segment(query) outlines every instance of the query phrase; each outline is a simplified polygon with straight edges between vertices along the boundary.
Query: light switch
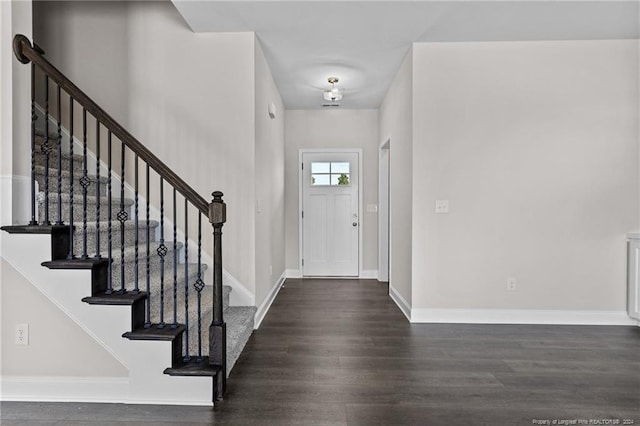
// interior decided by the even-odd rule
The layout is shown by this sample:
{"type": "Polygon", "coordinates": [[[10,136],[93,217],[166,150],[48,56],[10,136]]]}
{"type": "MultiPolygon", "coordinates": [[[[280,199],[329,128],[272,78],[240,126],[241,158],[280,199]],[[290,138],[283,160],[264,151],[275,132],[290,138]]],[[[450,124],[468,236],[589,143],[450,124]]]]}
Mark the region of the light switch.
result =
{"type": "Polygon", "coordinates": [[[378,212],[378,208],[377,204],[367,204],[367,212],[370,213],[376,213],[378,212]]]}
{"type": "Polygon", "coordinates": [[[449,200],[436,200],[435,205],[435,212],[440,214],[449,213],[449,200]]]}

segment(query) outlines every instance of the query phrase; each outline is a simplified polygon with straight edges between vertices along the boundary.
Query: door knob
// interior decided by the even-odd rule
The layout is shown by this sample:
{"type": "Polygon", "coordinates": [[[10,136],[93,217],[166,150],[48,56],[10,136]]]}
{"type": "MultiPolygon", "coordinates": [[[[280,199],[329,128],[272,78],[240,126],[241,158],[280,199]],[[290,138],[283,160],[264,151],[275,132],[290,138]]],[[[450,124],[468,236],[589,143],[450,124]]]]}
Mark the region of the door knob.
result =
{"type": "Polygon", "coordinates": [[[352,225],[354,227],[355,227],[359,224],[357,222],[353,222],[352,225]]]}

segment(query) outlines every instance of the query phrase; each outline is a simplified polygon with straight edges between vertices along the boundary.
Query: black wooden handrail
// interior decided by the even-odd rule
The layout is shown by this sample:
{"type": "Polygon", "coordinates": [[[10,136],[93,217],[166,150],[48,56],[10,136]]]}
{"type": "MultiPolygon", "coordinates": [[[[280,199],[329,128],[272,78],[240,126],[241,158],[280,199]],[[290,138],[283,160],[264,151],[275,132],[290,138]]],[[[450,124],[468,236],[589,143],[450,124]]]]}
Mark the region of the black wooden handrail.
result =
{"type": "Polygon", "coordinates": [[[13,50],[20,63],[27,64],[31,61],[37,65],[53,80],[95,117],[123,143],[135,153],[163,178],[195,206],[199,211],[208,216],[209,212],[209,203],[154,154],[125,129],[87,95],[54,66],[41,55],[38,49],[34,48],[26,36],[19,34],[14,37],[13,44],[13,50]]]}

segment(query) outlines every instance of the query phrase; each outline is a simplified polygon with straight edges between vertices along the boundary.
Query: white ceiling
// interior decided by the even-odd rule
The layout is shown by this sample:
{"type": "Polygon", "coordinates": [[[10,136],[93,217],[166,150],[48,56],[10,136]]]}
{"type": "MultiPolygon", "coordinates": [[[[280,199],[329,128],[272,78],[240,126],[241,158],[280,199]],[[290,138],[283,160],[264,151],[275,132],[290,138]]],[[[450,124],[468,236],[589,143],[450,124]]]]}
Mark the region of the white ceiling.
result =
{"type": "Polygon", "coordinates": [[[172,0],[177,8],[194,32],[225,32],[254,31],[258,38],[287,109],[322,109],[322,90],[329,87],[327,78],[334,75],[340,79],[338,86],[344,89],[344,98],[340,103],[342,108],[378,108],[401,62],[413,42],[508,41],[547,40],[618,39],[639,38],[640,2],[590,1],[365,1],[360,0],[332,1],[309,0],[303,1],[216,1],[172,0]]]}

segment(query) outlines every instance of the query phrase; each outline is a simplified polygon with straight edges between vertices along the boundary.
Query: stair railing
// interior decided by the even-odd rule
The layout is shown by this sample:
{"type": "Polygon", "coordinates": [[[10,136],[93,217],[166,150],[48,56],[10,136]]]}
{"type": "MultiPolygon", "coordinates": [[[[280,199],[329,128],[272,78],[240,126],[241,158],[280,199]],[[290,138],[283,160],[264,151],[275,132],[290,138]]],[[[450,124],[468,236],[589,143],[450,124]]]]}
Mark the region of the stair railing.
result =
{"type": "Polygon", "coordinates": [[[146,300],[144,329],[185,328],[181,357],[185,365],[203,363],[217,367],[218,373],[214,377],[214,400],[221,400],[226,388],[226,326],[223,316],[222,262],[222,227],[226,220],[226,206],[219,191],[213,192],[213,201],[209,203],[47,60],[37,45],[32,46],[27,37],[18,33],[13,40],[13,51],[22,64],[31,63],[31,227],[69,228],[67,261],[107,261],[109,270],[105,296],[142,295],[146,300]],[[206,288],[202,258],[202,215],[208,218],[213,228],[213,319],[209,327],[209,348],[203,348],[203,317],[202,292],[206,288]],[[197,252],[195,281],[189,282],[189,216],[194,208],[197,215],[197,252]],[[179,268],[177,230],[179,209],[177,194],[184,200],[183,218],[184,228],[184,277],[178,281],[179,268]],[[134,251],[133,273],[125,268],[127,225],[131,212],[133,216],[134,251]],[[151,198],[160,202],[159,245],[151,247],[151,198]],[[171,195],[173,247],[168,246],[165,238],[169,231],[165,225],[165,193],[168,189],[171,195]],[[39,135],[36,93],[40,83],[43,98],[44,131],[39,135]],[[196,290],[197,313],[194,325],[189,321],[189,293],[196,290]],[[160,264],[159,289],[152,289],[151,262],[160,264]],[[92,143],[95,155],[95,180],[89,174],[90,162],[87,149],[92,143]],[[133,207],[125,202],[125,182],[133,186],[133,207]],[[91,225],[89,216],[93,217],[95,233],[95,247],[89,247],[88,229],[91,225]],[[197,343],[195,353],[190,353],[189,331],[195,327],[197,343]],[[152,192],[150,171],[158,175],[158,193],[152,192]],[[101,154],[106,152],[106,177],[100,177],[101,154]],[[81,136],[82,156],[74,155],[74,141],[81,136]],[[65,128],[69,131],[68,148],[63,147],[63,122],[66,118],[65,128]],[[106,243],[101,242],[101,221],[106,219],[106,243]],[[141,232],[140,204],[143,199],[145,233],[141,232]],[[154,304],[160,312],[156,322],[152,316],[154,304]],[[95,130],[92,141],[88,130],[91,120],[95,130]],[[167,262],[171,265],[174,274],[164,273],[167,262]],[[51,159],[55,160],[55,174],[50,176],[51,159]],[[101,199],[107,203],[107,212],[101,212],[101,199]],[[50,93],[54,93],[55,109],[50,106],[50,93]],[[140,253],[141,238],[145,239],[144,255],[140,253]],[[140,166],[144,173],[144,185],[140,184],[140,166]],[[42,187],[35,189],[40,172],[42,187]],[[81,126],[77,122],[76,113],[81,112],[81,126]],[[37,191],[41,197],[38,216],[37,191]],[[66,180],[68,184],[68,196],[63,189],[66,180]],[[119,184],[114,195],[114,183],[118,179],[119,184]],[[118,278],[120,282],[117,288],[112,281],[118,278]],[[178,300],[183,297],[184,306],[179,306],[178,300]],[[106,147],[101,139],[106,132],[106,147]],[[50,120],[56,129],[51,133],[50,120]],[[119,178],[114,174],[118,164],[119,178]],[[73,207],[81,208],[81,216],[73,207]],[[133,157],[133,167],[127,164],[133,157]],[[56,179],[52,189],[50,179],[56,179]],[[118,241],[119,251],[113,247],[118,241]],[[171,284],[173,292],[166,292],[171,284]],[[65,100],[67,112],[62,109],[65,100]],[[172,258],[166,258],[172,249],[172,258]],[[57,206],[51,211],[51,203],[57,206]]]}

